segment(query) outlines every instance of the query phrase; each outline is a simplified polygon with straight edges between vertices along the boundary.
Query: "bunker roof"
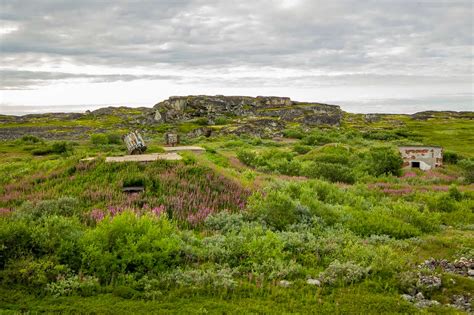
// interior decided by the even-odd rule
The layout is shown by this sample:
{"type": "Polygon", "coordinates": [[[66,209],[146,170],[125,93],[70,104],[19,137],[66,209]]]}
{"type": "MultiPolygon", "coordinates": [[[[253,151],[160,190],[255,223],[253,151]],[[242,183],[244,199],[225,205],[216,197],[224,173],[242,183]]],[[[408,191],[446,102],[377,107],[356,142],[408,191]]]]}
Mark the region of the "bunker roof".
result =
{"type": "Polygon", "coordinates": [[[441,146],[425,145],[400,145],[397,147],[402,148],[410,147],[425,148],[442,148],[441,146]]]}

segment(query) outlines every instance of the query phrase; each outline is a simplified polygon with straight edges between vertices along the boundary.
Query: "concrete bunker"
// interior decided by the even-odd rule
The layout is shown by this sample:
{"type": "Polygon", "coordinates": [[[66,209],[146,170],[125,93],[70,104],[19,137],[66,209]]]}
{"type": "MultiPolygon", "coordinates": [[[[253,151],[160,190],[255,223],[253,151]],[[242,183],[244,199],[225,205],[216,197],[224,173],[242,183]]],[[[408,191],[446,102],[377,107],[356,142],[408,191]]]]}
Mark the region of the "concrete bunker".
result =
{"type": "Polygon", "coordinates": [[[442,147],[436,146],[413,146],[400,146],[399,150],[404,163],[403,167],[410,168],[417,168],[426,171],[443,165],[443,151],[442,147]]]}

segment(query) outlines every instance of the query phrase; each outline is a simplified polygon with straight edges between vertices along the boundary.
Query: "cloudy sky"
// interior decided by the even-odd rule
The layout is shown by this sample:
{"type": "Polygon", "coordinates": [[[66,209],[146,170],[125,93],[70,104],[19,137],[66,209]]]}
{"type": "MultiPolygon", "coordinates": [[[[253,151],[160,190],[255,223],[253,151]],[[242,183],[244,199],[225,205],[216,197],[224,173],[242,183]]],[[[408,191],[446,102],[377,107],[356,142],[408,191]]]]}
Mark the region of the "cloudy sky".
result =
{"type": "Polygon", "coordinates": [[[172,95],[208,94],[289,96],[294,100],[323,102],[341,105],[343,109],[353,112],[400,112],[411,113],[423,110],[473,110],[473,24],[474,14],[472,1],[452,0],[415,1],[411,0],[336,0],[332,1],[304,0],[157,0],[151,1],[61,0],[2,0],[0,7],[0,113],[17,114],[53,111],[82,111],[107,105],[150,106],[172,95]]]}

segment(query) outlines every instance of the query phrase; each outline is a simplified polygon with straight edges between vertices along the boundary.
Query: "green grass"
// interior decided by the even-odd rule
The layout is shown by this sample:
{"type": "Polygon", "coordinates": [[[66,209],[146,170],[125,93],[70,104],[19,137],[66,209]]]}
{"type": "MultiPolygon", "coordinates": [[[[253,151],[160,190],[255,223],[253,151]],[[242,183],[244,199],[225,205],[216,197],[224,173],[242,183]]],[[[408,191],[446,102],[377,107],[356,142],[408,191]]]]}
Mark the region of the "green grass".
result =
{"type": "Polygon", "coordinates": [[[178,290],[170,292],[156,301],[130,300],[117,297],[109,293],[91,297],[80,297],[76,296],[55,298],[49,297],[39,298],[17,291],[0,290],[0,299],[4,313],[29,312],[91,313],[116,314],[186,314],[243,314],[321,313],[328,314],[362,313],[366,314],[397,313],[416,313],[416,309],[408,303],[400,299],[398,295],[373,292],[362,286],[353,288],[345,288],[327,292],[313,287],[305,287],[294,289],[274,287],[270,289],[259,289],[251,286],[247,291],[230,293],[214,297],[187,290],[178,290]]]}

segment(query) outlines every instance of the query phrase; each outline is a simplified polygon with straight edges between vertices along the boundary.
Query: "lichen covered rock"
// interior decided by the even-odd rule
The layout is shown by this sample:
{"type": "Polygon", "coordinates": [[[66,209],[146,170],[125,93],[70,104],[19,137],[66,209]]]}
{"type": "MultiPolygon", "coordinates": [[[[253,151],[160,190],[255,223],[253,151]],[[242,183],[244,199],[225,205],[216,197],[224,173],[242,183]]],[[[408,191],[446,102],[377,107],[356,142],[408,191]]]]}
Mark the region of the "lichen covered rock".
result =
{"type": "Polygon", "coordinates": [[[219,95],[215,96],[192,96],[172,97],[154,106],[155,113],[154,118],[156,122],[177,122],[190,120],[201,117],[205,117],[212,120],[219,117],[255,117],[279,119],[284,122],[296,122],[308,125],[319,125],[323,124],[332,125],[339,125],[343,114],[339,106],[316,103],[308,103],[296,102],[286,97],[272,97],[224,96],[219,95]]]}

